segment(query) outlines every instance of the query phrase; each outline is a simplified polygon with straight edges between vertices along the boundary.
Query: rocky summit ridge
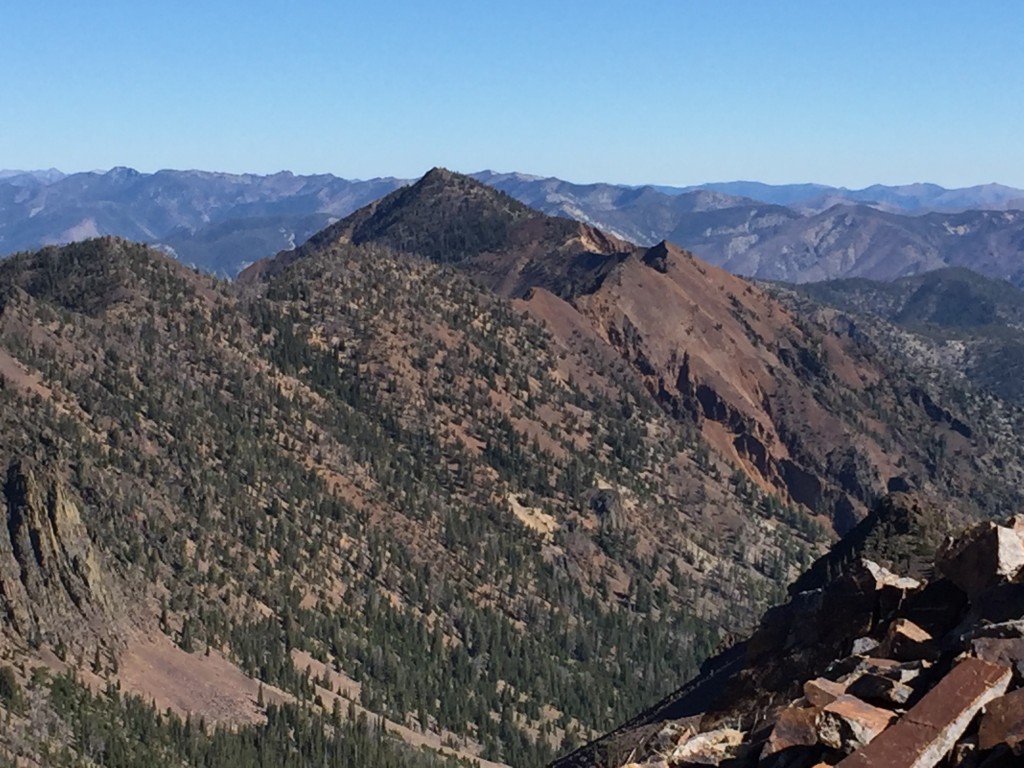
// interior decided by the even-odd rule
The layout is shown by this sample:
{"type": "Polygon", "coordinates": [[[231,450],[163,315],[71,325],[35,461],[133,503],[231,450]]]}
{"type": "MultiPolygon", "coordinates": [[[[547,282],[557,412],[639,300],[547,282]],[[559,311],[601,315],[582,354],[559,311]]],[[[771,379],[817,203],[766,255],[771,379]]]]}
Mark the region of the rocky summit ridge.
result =
{"type": "Polygon", "coordinates": [[[466,176],[436,168],[414,184],[398,190],[320,232],[301,247],[254,264],[238,277],[244,287],[264,290],[299,270],[301,262],[326,260],[340,266],[350,248],[382,247],[458,271],[490,291],[512,300],[567,346],[589,337],[609,359],[623,361],[651,399],[678,422],[695,427],[714,452],[735,467],[756,487],[829,519],[836,531],[843,534],[865,515],[882,491],[911,487],[938,497],[953,496],[969,515],[993,513],[972,508],[977,502],[1000,497],[994,508],[1004,508],[1009,495],[986,486],[1016,486],[1017,460],[1003,456],[1001,432],[1019,416],[973,396],[942,393],[944,378],[908,370],[906,352],[876,342],[882,335],[861,333],[859,323],[835,311],[817,307],[793,309],[769,291],[707,263],[667,241],[646,248],[619,240],[590,226],[532,211],[507,195],[466,176]]]}
{"type": "Polygon", "coordinates": [[[868,522],[878,530],[891,530],[892,520],[914,516],[918,523],[893,536],[897,548],[919,543],[918,557],[931,550],[933,565],[929,578],[917,578],[894,571],[865,557],[867,536],[855,537],[861,544],[842,543],[808,572],[826,573],[824,564],[844,563],[816,586],[795,590],[788,602],[767,612],[755,634],[706,663],[700,676],[648,712],[554,764],[558,768],[599,765],[632,768],[680,768],[684,766],[719,766],[733,768],[931,768],[935,766],[990,768],[1024,765],[1024,515],[976,524],[939,542],[919,539],[917,532],[934,529],[942,513],[922,513],[910,496],[888,499],[868,522]]]}

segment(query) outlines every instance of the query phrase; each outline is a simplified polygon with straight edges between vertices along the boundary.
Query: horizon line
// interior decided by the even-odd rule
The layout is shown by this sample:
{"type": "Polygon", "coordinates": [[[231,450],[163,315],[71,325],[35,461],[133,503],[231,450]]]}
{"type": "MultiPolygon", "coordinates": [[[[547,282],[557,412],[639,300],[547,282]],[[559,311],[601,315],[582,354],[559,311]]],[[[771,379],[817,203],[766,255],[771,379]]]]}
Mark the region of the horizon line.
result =
{"type": "MultiPolygon", "coordinates": [[[[631,189],[651,188],[656,189],[697,190],[719,185],[752,184],[773,188],[792,187],[819,187],[823,190],[832,190],[844,192],[861,192],[873,187],[896,188],[923,186],[937,187],[945,191],[967,190],[993,186],[1011,190],[1024,192],[1024,188],[996,181],[949,187],[934,181],[914,181],[894,184],[875,182],[862,187],[832,184],[818,181],[767,182],[755,179],[742,179],[715,180],[689,184],[652,182],[634,183],[602,180],[594,181],[576,181],[553,175],[538,174],[521,171],[500,171],[489,168],[469,172],[455,171],[468,176],[491,174],[498,176],[520,176],[533,181],[558,181],[578,186],[606,185],[631,189]]],[[[250,176],[264,178],[280,175],[303,177],[330,176],[337,179],[354,182],[393,181],[414,182],[423,177],[430,169],[417,176],[383,175],[362,178],[339,175],[331,171],[320,171],[305,173],[284,169],[269,172],[247,171],[212,170],[204,168],[181,168],[165,167],[152,171],[142,170],[126,165],[116,165],[106,169],[100,168],[66,171],[56,167],[27,169],[11,168],[0,168],[0,184],[6,179],[17,175],[60,174],[65,178],[77,175],[106,175],[119,170],[128,170],[148,177],[161,173],[201,173],[226,176],[250,176]]]]}

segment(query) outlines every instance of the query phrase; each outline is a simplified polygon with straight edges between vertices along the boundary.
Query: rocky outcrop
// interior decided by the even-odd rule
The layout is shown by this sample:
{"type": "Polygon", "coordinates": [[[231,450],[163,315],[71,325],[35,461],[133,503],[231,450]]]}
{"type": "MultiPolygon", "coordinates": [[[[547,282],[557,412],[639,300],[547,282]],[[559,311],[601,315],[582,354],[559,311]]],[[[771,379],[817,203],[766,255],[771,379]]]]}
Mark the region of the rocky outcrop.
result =
{"type": "Polygon", "coordinates": [[[87,634],[107,635],[113,631],[109,621],[111,602],[110,586],[77,507],[54,472],[33,467],[29,462],[13,461],[7,469],[2,498],[6,524],[0,531],[0,606],[12,631],[30,643],[72,644],[87,634]]]}
{"type": "Polygon", "coordinates": [[[1014,576],[1024,568],[1024,538],[1013,528],[986,523],[974,527],[963,536],[945,544],[940,557],[940,567],[944,575],[973,599],[1005,580],[1014,576]]]}
{"type": "Polygon", "coordinates": [[[885,765],[894,768],[924,768],[936,765],[945,758],[976,716],[986,704],[1000,697],[1009,685],[1012,674],[1008,668],[973,658],[966,658],[949,671],[930,691],[893,726],[877,734],[871,743],[840,762],[842,768],[880,768],[885,765]]]}
{"type": "Polygon", "coordinates": [[[887,560],[910,566],[916,578],[905,577],[863,557],[867,551],[888,552],[869,543],[877,531],[862,532],[857,546],[840,546],[798,582],[789,602],[768,612],[752,638],[707,664],[703,675],[682,689],[679,695],[610,735],[557,762],[555,766],[660,766],[716,765],[737,768],[809,768],[816,765],[849,768],[916,768],[1024,765],[1024,560],[1018,553],[1024,542],[1024,521],[1019,517],[1002,524],[983,522],[937,545],[932,538],[915,549],[911,529],[933,530],[931,519],[907,499],[890,499],[876,515],[876,528],[890,532],[903,527],[906,542],[889,542],[900,552],[913,551],[915,558],[887,560]],[[919,559],[924,549],[933,553],[934,568],[922,568],[919,559]]]}
{"type": "Polygon", "coordinates": [[[979,725],[979,747],[983,750],[995,749],[1004,744],[1016,754],[1024,753],[1024,689],[1018,689],[995,700],[987,707],[979,725]]]}
{"type": "Polygon", "coordinates": [[[931,575],[936,552],[950,531],[950,522],[945,511],[919,497],[903,493],[894,493],[881,500],[867,517],[837,543],[828,554],[816,561],[790,588],[791,595],[821,587],[838,576],[850,565],[863,559],[872,561],[889,570],[910,578],[923,579],[931,575]]]}

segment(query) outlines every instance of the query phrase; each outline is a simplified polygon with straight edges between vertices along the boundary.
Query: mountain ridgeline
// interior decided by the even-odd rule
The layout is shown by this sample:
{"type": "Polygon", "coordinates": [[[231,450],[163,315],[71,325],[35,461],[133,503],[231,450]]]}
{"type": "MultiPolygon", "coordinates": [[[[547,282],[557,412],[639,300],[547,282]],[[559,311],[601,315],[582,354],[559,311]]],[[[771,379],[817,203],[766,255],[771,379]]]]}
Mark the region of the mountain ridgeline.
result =
{"type": "MultiPolygon", "coordinates": [[[[635,379],[675,420],[697,427],[710,446],[762,489],[781,491],[789,500],[831,518],[844,531],[888,485],[926,487],[939,480],[933,449],[922,445],[921,436],[932,432],[935,445],[965,441],[942,460],[986,461],[965,444],[983,449],[968,422],[1016,418],[1013,411],[981,395],[966,400],[961,415],[928,406],[951,382],[919,382],[914,371],[857,333],[853,322],[832,309],[813,307],[795,313],[768,293],[707,264],[667,242],[646,249],[606,236],[588,226],[531,213],[503,194],[463,176],[436,168],[422,180],[331,226],[305,246],[252,266],[239,277],[243,285],[258,283],[332,244],[377,244],[416,254],[414,241],[396,243],[397,233],[415,231],[419,242],[433,243],[451,238],[457,211],[471,208],[473,221],[486,220],[490,229],[507,233],[504,239],[469,238],[454,257],[444,257],[485,287],[515,300],[566,344],[583,329],[629,366],[635,379]],[[883,437],[863,428],[864,411],[872,411],[883,437]]],[[[430,249],[419,256],[431,261],[438,257],[430,249]]]]}
{"type": "Polygon", "coordinates": [[[890,487],[953,505],[963,517],[991,516],[1022,501],[1021,414],[1000,399],[909,359],[887,334],[868,335],[841,311],[814,306],[805,311],[670,244],[638,247],[579,222],[545,216],[468,177],[439,169],[336,222],[301,246],[250,266],[234,284],[203,275],[148,247],[110,237],[13,256],[0,263],[0,448],[9,536],[0,538],[0,574],[6,614],[0,651],[0,703],[10,714],[0,733],[7,754],[60,755],[64,765],[248,765],[253,755],[406,766],[467,762],[538,766],[600,734],[677,688],[718,647],[755,627],[762,613],[838,534],[853,529],[890,487]]]}
{"type": "MultiPolygon", "coordinates": [[[[1024,284],[1019,265],[1022,245],[1024,191],[994,184],[955,190],[924,184],[851,190],[811,184],[774,186],[749,182],[718,183],[684,188],[571,183],[560,179],[484,171],[473,177],[548,215],[575,219],[616,237],[650,247],[664,239],[685,245],[702,259],[736,273],[764,279],[803,282],[852,277],[887,280],[949,266],[965,267],[988,276],[1024,284]]],[[[266,176],[165,170],[150,175],[122,167],[103,173],[0,173],[0,255],[108,234],[153,244],[189,264],[229,278],[252,262],[300,244],[327,225],[409,183],[398,179],[345,180],[328,174],[299,176],[284,172],[266,176]]],[[[459,242],[418,243],[417,252],[440,249],[450,259],[465,246],[459,242]]],[[[416,234],[392,232],[392,237],[412,237],[416,234]]],[[[412,212],[403,202],[404,217],[412,212]]]]}
{"type": "Polygon", "coordinates": [[[475,180],[443,169],[433,169],[416,184],[402,188],[318,233],[302,246],[251,266],[241,273],[238,282],[245,284],[275,275],[294,262],[340,241],[357,245],[372,243],[438,263],[456,265],[491,288],[509,296],[521,296],[538,287],[566,295],[594,286],[620,260],[636,248],[632,244],[609,237],[592,227],[568,219],[548,217],[475,180]]]}
{"type": "Polygon", "coordinates": [[[1005,281],[990,279],[964,268],[948,268],[885,283],[862,280],[838,280],[801,286],[799,292],[815,301],[861,315],[871,315],[898,326],[932,346],[932,352],[948,370],[955,371],[979,387],[993,392],[1003,399],[1019,404],[1024,402],[1024,291],[1005,281]]]}

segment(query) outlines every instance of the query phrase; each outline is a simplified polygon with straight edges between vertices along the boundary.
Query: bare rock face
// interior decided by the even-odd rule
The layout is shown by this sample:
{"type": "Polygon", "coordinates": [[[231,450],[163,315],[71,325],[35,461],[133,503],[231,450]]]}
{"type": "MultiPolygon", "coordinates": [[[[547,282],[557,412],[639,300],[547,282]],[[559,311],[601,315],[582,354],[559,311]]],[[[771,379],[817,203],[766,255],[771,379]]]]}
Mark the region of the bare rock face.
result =
{"type": "Polygon", "coordinates": [[[1007,745],[1016,756],[1024,756],[1024,689],[1018,689],[991,702],[987,708],[981,720],[979,730],[979,747],[984,750],[991,749],[1003,744],[1007,745]]]}
{"type": "Polygon", "coordinates": [[[806,672],[824,670],[831,660],[846,657],[857,638],[880,633],[910,590],[919,583],[911,579],[901,579],[873,562],[862,559],[847,565],[842,573],[825,587],[796,594],[788,603],[769,610],[747,646],[748,669],[736,689],[739,696],[752,687],[778,693],[787,692],[807,679],[806,672]]]}
{"type": "Polygon", "coordinates": [[[626,524],[624,508],[620,494],[616,490],[606,489],[594,489],[588,492],[590,509],[597,515],[603,530],[614,531],[621,530],[626,524]]]}
{"type": "Polygon", "coordinates": [[[7,469],[2,498],[6,515],[6,526],[0,530],[0,605],[15,632],[31,643],[75,640],[88,628],[99,634],[107,634],[111,628],[105,618],[110,614],[111,596],[98,558],[78,509],[69,497],[62,483],[49,472],[38,472],[26,463],[15,461],[7,469]]]}
{"type": "Polygon", "coordinates": [[[938,764],[952,749],[977,714],[985,705],[1001,696],[1006,690],[1011,680],[1010,669],[969,657],[957,665],[916,705],[897,723],[880,735],[868,746],[855,752],[839,764],[844,768],[929,768],[938,764]]]}
{"type": "Polygon", "coordinates": [[[934,643],[931,635],[915,623],[906,618],[899,618],[891,624],[881,645],[884,655],[900,661],[911,661],[935,658],[938,654],[938,650],[934,643]]]}
{"type": "Polygon", "coordinates": [[[821,715],[821,709],[816,706],[807,707],[791,706],[782,711],[776,722],[760,756],[762,760],[772,755],[799,747],[812,747],[818,743],[818,726],[821,715]]]}
{"type": "Polygon", "coordinates": [[[836,699],[846,693],[846,685],[824,678],[816,678],[805,683],[803,688],[804,696],[810,704],[816,707],[824,707],[832,703],[836,699]]]}
{"type": "Polygon", "coordinates": [[[854,750],[864,746],[885,730],[896,717],[892,712],[869,704],[849,694],[844,694],[823,709],[819,724],[819,740],[827,746],[846,751],[854,750]]]}
{"type": "Polygon", "coordinates": [[[972,599],[1000,583],[1011,580],[1024,569],[1024,538],[1013,528],[987,522],[976,525],[957,538],[948,540],[939,551],[937,564],[940,572],[961,589],[972,599]]]}

